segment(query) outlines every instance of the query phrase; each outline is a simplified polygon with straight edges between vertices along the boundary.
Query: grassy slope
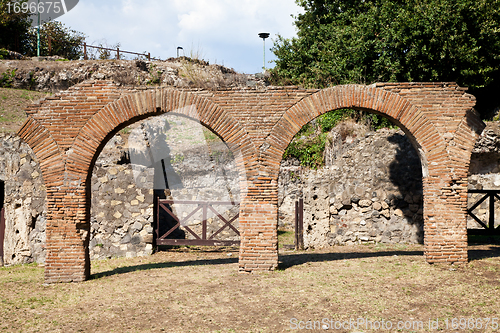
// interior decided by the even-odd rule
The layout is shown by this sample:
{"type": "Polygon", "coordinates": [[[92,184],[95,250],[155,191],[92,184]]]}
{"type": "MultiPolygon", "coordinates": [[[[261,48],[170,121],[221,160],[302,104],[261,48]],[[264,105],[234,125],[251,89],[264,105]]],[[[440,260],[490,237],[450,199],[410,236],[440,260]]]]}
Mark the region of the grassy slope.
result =
{"type": "Polygon", "coordinates": [[[43,98],[48,95],[47,93],[18,89],[0,88],[0,132],[16,132],[22,125],[26,118],[25,108],[33,102],[43,98]]]}

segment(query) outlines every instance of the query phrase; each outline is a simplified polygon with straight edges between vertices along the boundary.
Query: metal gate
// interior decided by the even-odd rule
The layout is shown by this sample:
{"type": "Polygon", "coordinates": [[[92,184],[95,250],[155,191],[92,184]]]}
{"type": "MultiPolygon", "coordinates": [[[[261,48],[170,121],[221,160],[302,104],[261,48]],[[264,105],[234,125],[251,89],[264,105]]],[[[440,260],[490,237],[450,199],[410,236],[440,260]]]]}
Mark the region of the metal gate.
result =
{"type": "Polygon", "coordinates": [[[234,202],[216,201],[207,202],[203,201],[186,201],[158,200],[156,224],[156,245],[190,245],[213,246],[224,246],[239,245],[241,240],[233,240],[215,239],[224,229],[228,228],[232,229],[237,236],[241,236],[238,230],[232,223],[239,217],[239,212],[233,217],[229,219],[224,218],[213,206],[234,206],[239,204],[234,202]],[[181,219],[175,215],[170,207],[172,204],[179,205],[196,205],[195,209],[181,219]],[[210,209],[224,224],[210,235],[208,235],[208,226],[209,222],[207,216],[210,209]],[[201,234],[197,234],[191,227],[185,224],[190,218],[202,209],[201,234]],[[160,211],[162,210],[169,214],[175,220],[175,225],[171,227],[164,233],[161,230],[160,211]],[[193,239],[186,239],[166,238],[181,227],[195,238],[193,239]]]}

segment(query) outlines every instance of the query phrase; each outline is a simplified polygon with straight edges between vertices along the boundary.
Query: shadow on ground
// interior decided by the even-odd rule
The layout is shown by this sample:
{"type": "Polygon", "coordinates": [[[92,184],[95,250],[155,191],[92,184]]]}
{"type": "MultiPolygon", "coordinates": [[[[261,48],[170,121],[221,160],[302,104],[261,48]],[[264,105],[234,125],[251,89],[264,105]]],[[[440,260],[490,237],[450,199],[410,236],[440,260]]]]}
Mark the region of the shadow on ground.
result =
{"type": "Polygon", "coordinates": [[[286,269],[291,267],[309,262],[318,262],[333,261],[351,259],[355,259],[379,257],[400,256],[423,256],[423,251],[413,251],[395,250],[393,251],[362,252],[343,252],[319,253],[309,252],[292,254],[288,254],[280,256],[279,269],[286,269]]]}
{"type": "MultiPolygon", "coordinates": [[[[279,270],[284,270],[291,267],[311,262],[319,262],[343,260],[380,257],[401,256],[424,256],[423,251],[409,250],[390,250],[388,251],[345,252],[331,252],[327,253],[309,252],[304,252],[285,254],[279,255],[279,270]]],[[[176,261],[153,263],[144,264],[132,266],[121,267],[108,271],[94,274],[90,277],[93,279],[131,272],[165,268],[191,266],[216,265],[224,265],[238,263],[238,256],[227,258],[204,259],[181,261],[176,261]]],[[[470,244],[468,252],[469,260],[478,260],[488,258],[495,258],[500,257],[500,244],[470,244]]]]}
{"type": "Polygon", "coordinates": [[[109,271],[93,274],[92,273],[91,279],[94,279],[118,274],[122,274],[137,271],[141,271],[155,269],[176,267],[191,266],[216,265],[223,265],[237,263],[238,261],[238,257],[232,257],[230,258],[206,259],[194,260],[182,261],[178,262],[174,261],[167,262],[151,263],[133,266],[119,267],[109,271]]]}

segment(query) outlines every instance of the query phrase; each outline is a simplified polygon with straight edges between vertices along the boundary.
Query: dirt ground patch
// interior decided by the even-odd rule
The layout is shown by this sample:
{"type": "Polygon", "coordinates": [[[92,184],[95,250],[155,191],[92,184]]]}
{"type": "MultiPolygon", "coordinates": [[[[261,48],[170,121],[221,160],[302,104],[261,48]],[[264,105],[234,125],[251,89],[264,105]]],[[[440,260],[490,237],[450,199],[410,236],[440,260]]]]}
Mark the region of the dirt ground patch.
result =
{"type": "Polygon", "coordinates": [[[140,258],[123,258],[92,262],[92,279],[83,283],[43,285],[43,267],[29,265],[0,268],[0,330],[7,332],[277,332],[316,331],[306,329],[307,325],[324,325],[334,332],[377,332],[376,325],[391,323],[395,332],[399,321],[404,325],[400,332],[429,332],[429,321],[439,324],[440,331],[452,333],[452,321],[457,317],[456,325],[460,325],[460,320],[475,319],[462,331],[477,332],[493,332],[495,319],[485,328],[487,318],[500,318],[500,245],[477,245],[470,248],[471,262],[465,266],[429,265],[424,260],[422,246],[365,246],[361,245],[300,252],[280,250],[280,268],[273,272],[254,274],[238,274],[237,250],[229,249],[208,251],[177,249],[140,258]],[[352,326],[359,320],[371,321],[372,328],[361,325],[352,326]],[[352,325],[342,328],[337,325],[350,320],[352,325]]]}

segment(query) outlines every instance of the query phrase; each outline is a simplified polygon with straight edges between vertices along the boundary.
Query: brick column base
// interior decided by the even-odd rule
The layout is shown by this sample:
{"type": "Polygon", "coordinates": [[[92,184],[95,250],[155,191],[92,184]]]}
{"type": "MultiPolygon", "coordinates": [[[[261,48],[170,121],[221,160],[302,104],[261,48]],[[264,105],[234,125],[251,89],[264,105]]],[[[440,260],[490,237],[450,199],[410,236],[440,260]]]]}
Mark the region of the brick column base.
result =
{"type": "Polygon", "coordinates": [[[278,264],[277,218],[277,206],[263,201],[247,201],[241,203],[239,221],[241,239],[239,259],[239,271],[244,272],[265,271],[274,270],[278,264]]]}
{"type": "Polygon", "coordinates": [[[467,217],[466,213],[467,202],[467,183],[463,181],[464,185],[454,186],[447,186],[443,187],[434,185],[434,192],[432,184],[427,180],[424,184],[424,232],[425,258],[428,263],[441,263],[460,264],[468,261],[467,217]]]}
{"type": "Polygon", "coordinates": [[[47,238],[46,243],[45,278],[45,283],[72,282],[79,282],[84,281],[90,277],[90,261],[88,249],[89,237],[89,228],[90,224],[87,222],[85,190],[81,189],[49,188],[47,191],[47,209],[48,213],[46,231],[47,238]]]}

